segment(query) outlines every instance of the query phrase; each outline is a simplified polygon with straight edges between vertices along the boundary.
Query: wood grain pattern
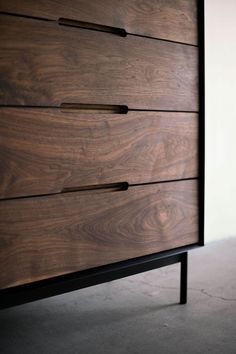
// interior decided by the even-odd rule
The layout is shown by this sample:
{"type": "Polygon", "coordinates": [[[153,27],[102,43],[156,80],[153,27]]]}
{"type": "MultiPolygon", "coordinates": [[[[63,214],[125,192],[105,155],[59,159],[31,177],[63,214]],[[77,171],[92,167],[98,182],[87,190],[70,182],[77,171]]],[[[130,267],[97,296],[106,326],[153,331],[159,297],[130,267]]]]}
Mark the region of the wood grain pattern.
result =
{"type": "Polygon", "coordinates": [[[0,0],[0,11],[45,18],[56,20],[62,17],[82,21],[123,28],[128,32],[143,35],[177,41],[193,44],[197,44],[197,0],[137,0],[95,0],[91,1],[85,0],[39,0],[35,1],[29,0],[0,0]]]}
{"type": "Polygon", "coordinates": [[[153,185],[131,187],[126,191],[98,191],[76,192],[47,197],[27,198],[0,202],[0,288],[5,288],[34,281],[89,268],[191,244],[198,243],[197,181],[191,180],[153,185]]]}
{"type": "Polygon", "coordinates": [[[72,102],[94,104],[109,104],[126,105],[130,108],[164,110],[191,111],[198,111],[198,49],[194,47],[133,36],[121,37],[106,33],[58,25],[54,22],[40,21],[11,16],[2,15],[0,23],[0,75],[1,79],[0,92],[0,104],[9,105],[58,106],[63,102],[72,102]]]}
{"type": "Polygon", "coordinates": [[[133,112],[126,114],[80,114],[78,111],[63,113],[58,109],[48,109],[0,108],[0,198],[43,194],[59,192],[65,188],[121,182],[127,182],[131,184],[195,177],[198,175],[198,115],[189,113],[133,112]]]}

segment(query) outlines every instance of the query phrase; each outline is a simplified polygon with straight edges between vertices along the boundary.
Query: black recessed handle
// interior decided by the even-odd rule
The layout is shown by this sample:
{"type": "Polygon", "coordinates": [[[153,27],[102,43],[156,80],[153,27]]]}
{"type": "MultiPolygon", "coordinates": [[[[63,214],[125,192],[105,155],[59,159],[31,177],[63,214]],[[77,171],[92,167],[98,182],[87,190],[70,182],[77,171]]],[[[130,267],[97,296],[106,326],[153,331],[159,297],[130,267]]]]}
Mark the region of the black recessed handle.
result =
{"type": "Polygon", "coordinates": [[[116,191],[124,191],[128,190],[129,187],[129,183],[127,182],[119,182],[117,183],[99,184],[95,185],[91,185],[76,187],[66,187],[61,190],[61,193],[77,192],[82,191],[101,190],[108,190],[113,192],[116,191]]]}
{"type": "Polygon", "coordinates": [[[127,35],[127,33],[125,29],[121,28],[113,27],[99,24],[81,21],[64,18],[59,18],[57,22],[58,22],[59,25],[69,26],[73,27],[77,27],[85,29],[98,31],[105,32],[117,35],[122,37],[126,37],[127,35]]]}
{"type": "Polygon", "coordinates": [[[71,112],[76,111],[79,113],[88,114],[127,114],[128,112],[128,106],[124,105],[116,105],[96,104],[90,104],[70,103],[61,103],[60,108],[61,112],[71,112]]]}

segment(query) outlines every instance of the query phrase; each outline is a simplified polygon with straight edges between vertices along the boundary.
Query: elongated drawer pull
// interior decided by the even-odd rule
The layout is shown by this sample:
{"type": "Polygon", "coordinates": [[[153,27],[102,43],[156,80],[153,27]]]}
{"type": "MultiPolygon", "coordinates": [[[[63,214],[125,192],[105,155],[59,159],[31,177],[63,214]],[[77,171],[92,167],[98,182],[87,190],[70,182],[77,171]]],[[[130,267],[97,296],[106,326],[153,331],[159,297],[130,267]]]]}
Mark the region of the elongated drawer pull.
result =
{"type": "Polygon", "coordinates": [[[118,183],[114,183],[95,185],[90,185],[86,186],[74,187],[63,188],[61,192],[61,193],[76,192],[80,191],[84,191],[89,190],[87,191],[95,190],[108,189],[113,192],[116,191],[124,191],[128,190],[129,186],[129,183],[127,182],[120,182],[118,183]]]}
{"type": "Polygon", "coordinates": [[[75,20],[64,18],[59,18],[57,22],[58,22],[59,25],[69,26],[73,27],[77,27],[86,29],[99,31],[106,32],[121,36],[122,37],[126,37],[127,35],[127,33],[125,29],[114,27],[87,22],[75,20]]]}
{"type": "Polygon", "coordinates": [[[77,112],[82,113],[105,114],[127,114],[128,112],[128,107],[125,105],[115,105],[95,104],[88,104],[68,103],[61,103],[60,108],[61,112],[72,111],[79,111],[77,112]]]}

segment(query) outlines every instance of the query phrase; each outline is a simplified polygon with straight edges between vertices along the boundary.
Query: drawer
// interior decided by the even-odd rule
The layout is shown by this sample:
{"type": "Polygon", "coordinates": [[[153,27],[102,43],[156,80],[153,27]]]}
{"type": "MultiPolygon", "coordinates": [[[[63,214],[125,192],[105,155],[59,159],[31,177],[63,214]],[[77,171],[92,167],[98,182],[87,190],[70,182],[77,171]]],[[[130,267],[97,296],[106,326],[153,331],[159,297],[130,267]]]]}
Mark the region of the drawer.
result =
{"type": "Polygon", "coordinates": [[[145,38],[129,35],[124,38],[113,34],[59,25],[55,22],[35,20],[5,15],[1,15],[0,28],[0,50],[1,54],[0,67],[1,84],[0,89],[0,105],[59,106],[63,103],[76,103],[126,105],[131,109],[170,110],[185,111],[198,111],[198,48],[190,46],[145,38]]]}
{"type": "Polygon", "coordinates": [[[120,182],[126,182],[133,184],[197,177],[198,173],[198,114],[190,113],[144,112],[129,112],[125,114],[108,114],[84,113],[79,110],[70,110],[62,112],[58,109],[22,108],[6,108],[0,107],[0,148],[1,152],[0,161],[0,198],[56,193],[68,188],[74,188],[120,182]]]}
{"type": "Polygon", "coordinates": [[[60,18],[65,18],[108,26],[123,28],[129,33],[133,33],[143,35],[171,40],[193,44],[197,44],[197,0],[154,0],[111,0],[95,0],[91,1],[85,0],[40,0],[36,1],[28,0],[7,0],[9,1],[0,0],[0,11],[9,12],[11,13],[57,20],[60,18]]]}
{"type": "Polygon", "coordinates": [[[18,285],[107,264],[191,244],[198,243],[198,218],[197,205],[198,197],[196,180],[183,181],[131,187],[127,191],[111,190],[89,191],[66,193],[59,195],[19,199],[0,202],[0,287],[5,288],[18,285]]]}

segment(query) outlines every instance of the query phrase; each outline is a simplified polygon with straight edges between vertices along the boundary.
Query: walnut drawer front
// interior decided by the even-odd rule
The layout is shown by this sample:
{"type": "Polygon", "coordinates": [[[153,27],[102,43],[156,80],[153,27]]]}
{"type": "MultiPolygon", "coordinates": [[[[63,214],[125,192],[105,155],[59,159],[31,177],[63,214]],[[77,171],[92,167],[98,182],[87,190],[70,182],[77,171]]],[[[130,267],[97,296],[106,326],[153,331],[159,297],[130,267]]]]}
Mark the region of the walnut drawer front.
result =
{"type": "Polygon", "coordinates": [[[65,26],[61,26],[54,22],[34,20],[33,19],[2,15],[0,23],[0,50],[1,54],[0,73],[2,83],[0,89],[0,105],[58,106],[62,103],[74,103],[126,105],[130,108],[159,110],[198,111],[198,48],[191,46],[173,43],[130,35],[124,38],[112,34],[65,26]]]}
{"type": "Polygon", "coordinates": [[[46,197],[25,198],[0,202],[0,287],[5,288],[90,268],[182,246],[197,243],[198,239],[197,180],[182,181],[132,187],[125,191],[88,191],[68,193],[46,197]]]}
{"type": "MultiPolygon", "coordinates": [[[[197,0],[141,0],[95,0],[91,1],[85,0],[39,0],[35,1],[29,0],[7,0],[0,0],[0,11],[8,12],[16,14],[45,18],[53,20],[57,20],[60,18],[65,18],[108,26],[123,28],[129,33],[133,33],[143,35],[171,40],[192,44],[197,44],[197,0]]],[[[81,26],[83,24],[77,23],[81,26]]]]}
{"type": "Polygon", "coordinates": [[[125,114],[102,114],[80,113],[80,111],[62,112],[58,109],[20,108],[0,108],[0,148],[1,152],[0,161],[0,198],[8,198],[61,192],[65,189],[122,182],[133,184],[198,177],[198,114],[192,113],[148,112],[129,112],[125,114]]]}

